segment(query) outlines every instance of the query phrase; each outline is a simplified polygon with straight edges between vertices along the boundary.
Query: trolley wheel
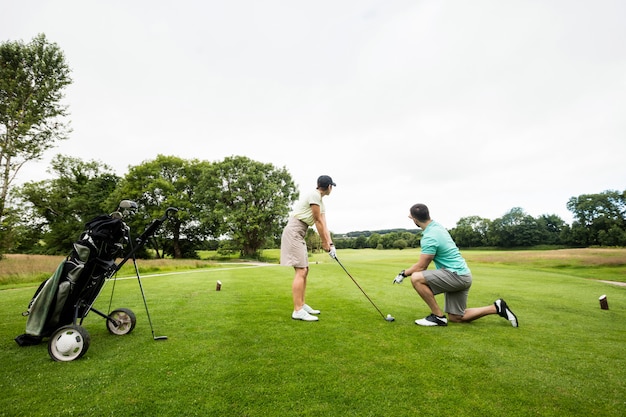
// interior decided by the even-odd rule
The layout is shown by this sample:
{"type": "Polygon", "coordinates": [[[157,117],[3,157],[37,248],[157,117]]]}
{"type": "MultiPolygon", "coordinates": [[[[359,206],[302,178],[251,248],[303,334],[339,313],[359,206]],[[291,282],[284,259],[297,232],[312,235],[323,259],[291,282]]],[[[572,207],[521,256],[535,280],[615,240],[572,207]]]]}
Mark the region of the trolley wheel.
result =
{"type": "Polygon", "coordinates": [[[115,324],[108,319],[106,321],[107,328],[111,334],[118,335],[123,335],[128,334],[134,329],[136,322],[136,317],[134,313],[129,309],[124,308],[120,308],[113,311],[109,314],[109,318],[113,319],[115,322],[115,324]]]}
{"type": "Polygon", "coordinates": [[[77,325],[67,325],[56,330],[49,339],[48,344],[48,351],[51,358],[56,361],[71,361],[82,357],[88,350],[90,343],[90,336],[86,329],[77,325]]]}

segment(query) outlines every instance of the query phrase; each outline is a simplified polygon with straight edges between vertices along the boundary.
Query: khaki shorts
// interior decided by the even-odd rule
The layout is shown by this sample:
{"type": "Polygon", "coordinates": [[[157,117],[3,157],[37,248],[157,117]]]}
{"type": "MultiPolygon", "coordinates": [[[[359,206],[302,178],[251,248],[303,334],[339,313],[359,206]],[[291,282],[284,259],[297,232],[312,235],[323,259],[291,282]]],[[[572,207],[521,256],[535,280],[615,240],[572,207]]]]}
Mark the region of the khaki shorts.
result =
{"type": "Polygon", "coordinates": [[[285,266],[290,266],[302,268],[305,268],[309,266],[307,248],[305,240],[306,233],[309,226],[304,222],[293,217],[291,217],[286,227],[284,228],[281,239],[280,265],[285,266]]]}
{"type": "Polygon", "coordinates": [[[436,270],[426,270],[422,272],[427,283],[434,295],[444,293],[445,301],[444,312],[451,314],[463,316],[467,305],[468,293],[472,283],[472,274],[460,275],[446,269],[438,269],[436,270]]]}

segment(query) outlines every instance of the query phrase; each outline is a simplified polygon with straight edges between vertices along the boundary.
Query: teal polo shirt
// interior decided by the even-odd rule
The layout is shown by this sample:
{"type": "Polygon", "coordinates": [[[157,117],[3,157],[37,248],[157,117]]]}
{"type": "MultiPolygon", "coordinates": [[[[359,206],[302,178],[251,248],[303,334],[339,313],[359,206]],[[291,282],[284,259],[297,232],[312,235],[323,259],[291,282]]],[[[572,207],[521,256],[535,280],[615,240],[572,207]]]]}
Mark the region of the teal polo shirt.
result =
{"type": "Polygon", "coordinates": [[[435,255],[433,260],[437,269],[446,269],[455,272],[460,275],[472,274],[454,241],[447,230],[440,224],[432,220],[423,231],[420,243],[422,254],[435,255]]]}

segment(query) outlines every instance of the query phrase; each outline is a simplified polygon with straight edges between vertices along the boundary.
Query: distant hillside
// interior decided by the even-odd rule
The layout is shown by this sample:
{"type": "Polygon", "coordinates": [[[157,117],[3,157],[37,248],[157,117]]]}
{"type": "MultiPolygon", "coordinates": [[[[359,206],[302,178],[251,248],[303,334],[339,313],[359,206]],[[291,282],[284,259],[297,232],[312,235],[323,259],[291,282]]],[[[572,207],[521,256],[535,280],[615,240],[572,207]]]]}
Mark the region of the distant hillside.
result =
{"type": "Polygon", "coordinates": [[[373,234],[377,234],[382,235],[390,233],[403,233],[407,232],[413,234],[419,234],[421,231],[418,229],[409,229],[398,228],[394,229],[385,229],[373,231],[365,230],[367,231],[356,231],[350,232],[343,234],[336,234],[335,237],[342,237],[357,238],[362,236],[367,237],[371,236],[373,234]]]}

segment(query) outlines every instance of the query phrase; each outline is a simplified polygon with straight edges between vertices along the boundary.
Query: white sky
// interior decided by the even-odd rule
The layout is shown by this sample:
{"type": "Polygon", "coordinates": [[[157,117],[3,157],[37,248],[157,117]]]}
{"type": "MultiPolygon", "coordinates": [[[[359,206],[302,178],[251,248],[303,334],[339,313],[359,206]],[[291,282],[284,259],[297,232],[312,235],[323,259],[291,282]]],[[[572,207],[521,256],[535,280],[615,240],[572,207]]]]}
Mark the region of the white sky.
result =
{"type": "Polygon", "coordinates": [[[409,207],[418,201],[429,205],[432,217],[451,229],[461,217],[475,215],[495,220],[516,206],[533,216],[556,213],[569,224],[573,218],[565,206],[570,197],[613,189],[626,190],[626,5],[623,0],[446,0],[347,0],[337,1],[265,0],[99,1],[77,0],[0,0],[0,41],[30,40],[41,32],[64,51],[74,80],[66,95],[73,132],[70,139],[23,169],[20,182],[46,178],[49,161],[56,153],[107,163],[123,176],[129,167],[155,158],[159,154],[213,161],[238,154],[288,170],[302,193],[314,188],[317,176],[328,173],[338,185],[326,200],[328,227],[335,233],[413,226],[407,217],[409,207]]]}

